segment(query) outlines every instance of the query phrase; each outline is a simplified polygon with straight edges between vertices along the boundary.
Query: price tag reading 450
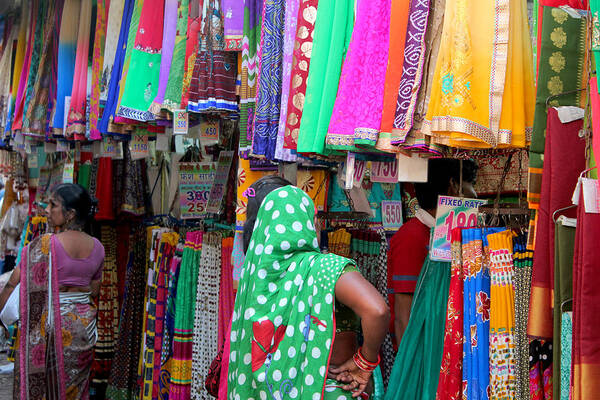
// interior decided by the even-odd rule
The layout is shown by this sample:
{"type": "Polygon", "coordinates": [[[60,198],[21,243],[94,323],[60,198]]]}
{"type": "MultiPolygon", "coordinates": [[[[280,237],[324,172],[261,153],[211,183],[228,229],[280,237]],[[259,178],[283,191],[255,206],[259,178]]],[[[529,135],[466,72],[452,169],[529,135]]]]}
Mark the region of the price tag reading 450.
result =
{"type": "Polygon", "coordinates": [[[436,222],[431,243],[430,256],[432,260],[441,261],[451,261],[451,254],[450,245],[451,231],[456,228],[465,228],[477,226],[477,211],[479,206],[486,203],[486,200],[471,199],[446,196],[439,196],[436,217],[436,222]]]}

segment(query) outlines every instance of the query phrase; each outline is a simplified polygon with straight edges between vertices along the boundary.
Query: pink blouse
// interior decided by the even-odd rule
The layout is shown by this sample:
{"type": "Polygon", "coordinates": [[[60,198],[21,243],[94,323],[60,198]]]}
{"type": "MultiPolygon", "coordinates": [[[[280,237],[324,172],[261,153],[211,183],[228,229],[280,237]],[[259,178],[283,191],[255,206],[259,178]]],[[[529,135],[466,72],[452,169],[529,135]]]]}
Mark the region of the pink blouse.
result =
{"type": "Polygon", "coordinates": [[[103,264],[105,253],[104,247],[98,239],[94,238],[94,248],[88,257],[84,258],[74,258],[70,257],[64,248],[60,240],[56,239],[54,249],[54,261],[56,264],[59,284],[66,286],[78,287],[89,286],[92,281],[101,279],[103,264]]]}

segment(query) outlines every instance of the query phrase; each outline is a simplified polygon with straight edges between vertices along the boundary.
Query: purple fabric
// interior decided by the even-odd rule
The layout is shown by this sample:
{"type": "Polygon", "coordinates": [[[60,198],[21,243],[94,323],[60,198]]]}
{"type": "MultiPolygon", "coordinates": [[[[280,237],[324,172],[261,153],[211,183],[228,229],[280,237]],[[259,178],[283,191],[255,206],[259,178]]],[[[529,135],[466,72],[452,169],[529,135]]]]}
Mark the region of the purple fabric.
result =
{"type": "MultiPolygon", "coordinates": [[[[165,96],[174,49],[178,16],[178,0],[165,0],[165,6],[164,17],[163,38],[162,47],[161,66],[159,78],[159,83],[156,96],[153,102],[161,106],[165,96]]],[[[152,110],[156,113],[161,110],[152,110]]]]}
{"type": "Polygon", "coordinates": [[[394,144],[402,143],[413,124],[413,119],[418,93],[418,89],[421,84],[423,69],[425,46],[425,37],[429,13],[429,0],[417,0],[411,2],[405,45],[403,71],[397,101],[394,125],[394,129],[401,129],[404,135],[404,139],[391,142],[394,144]]]}
{"type": "Polygon", "coordinates": [[[275,153],[275,158],[281,160],[286,161],[295,162],[297,157],[290,149],[284,149],[284,136],[287,118],[289,93],[290,91],[292,62],[297,26],[297,21],[299,5],[299,1],[288,1],[286,5],[285,24],[283,54],[283,63],[282,86],[280,113],[277,141],[275,153]]]}
{"type": "Polygon", "coordinates": [[[54,259],[57,265],[58,283],[66,286],[81,287],[89,286],[92,280],[100,280],[101,276],[105,253],[103,245],[98,240],[94,238],[94,248],[88,257],[84,258],[74,258],[70,257],[59,240],[55,240],[56,243],[54,247],[55,252],[54,259]]]}
{"type": "Polygon", "coordinates": [[[222,0],[222,8],[224,12],[224,34],[226,38],[231,36],[238,37],[242,37],[243,33],[244,13],[244,1],[238,0],[222,0]]]}

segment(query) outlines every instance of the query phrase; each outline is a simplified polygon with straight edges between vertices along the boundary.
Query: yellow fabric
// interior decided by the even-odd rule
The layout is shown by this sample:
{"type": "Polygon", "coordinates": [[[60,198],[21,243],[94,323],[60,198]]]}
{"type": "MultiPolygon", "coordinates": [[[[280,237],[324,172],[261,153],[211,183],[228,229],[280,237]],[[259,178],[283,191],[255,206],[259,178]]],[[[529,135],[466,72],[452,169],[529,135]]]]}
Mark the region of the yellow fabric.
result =
{"type": "Polygon", "coordinates": [[[535,96],[532,53],[526,17],[525,2],[518,0],[473,1],[461,0],[447,0],[440,53],[436,65],[430,103],[423,131],[433,136],[435,142],[456,147],[475,148],[504,147],[524,147],[528,144],[533,120],[535,96]]]}

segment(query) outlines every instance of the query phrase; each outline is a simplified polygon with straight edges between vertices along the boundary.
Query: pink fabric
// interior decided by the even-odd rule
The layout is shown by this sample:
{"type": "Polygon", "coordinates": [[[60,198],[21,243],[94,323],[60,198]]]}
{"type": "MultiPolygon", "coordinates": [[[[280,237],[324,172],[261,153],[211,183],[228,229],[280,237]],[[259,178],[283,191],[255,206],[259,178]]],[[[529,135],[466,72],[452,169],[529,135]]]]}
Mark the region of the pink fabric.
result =
{"type": "Polygon", "coordinates": [[[218,400],[226,400],[227,398],[228,377],[230,348],[231,323],[229,323],[228,331],[225,341],[222,358],[219,385],[218,400]]]}
{"type": "Polygon", "coordinates": [[[225,238],[222,242],[222,262],[221,277],[219,297],[219,313],[218,336],[218,345],[221,346],[225,340],[225,335],[229,327],[229,325],[233,311],[235,299],[233,285],[233,277],[232,273],[233,267],[231,261],[231,257],[233,249],[233,238],[225,238]]]}
{"type": "Polygon", "coordinates": [[[597,82],[597,77],[592,77],[594,78],[590,78],[590,92],[592,111],[592,122],[593,130],[592,141],[593,151],[596,163],[596,166],[600,166],[600,95],[598,91],[597,82]]]}
{"type": "Polygon", "coordinates": [[[103,245],[94,237],[94,248],[88,257],[84,258],[74,258],[70,257],[59,240],[55,240],[54,251],[55,249],[54,257],[58,278],[58,283],[64,285],[78,287],[89,286],[91,281],[100,279],[101,277],[104,257],[105,253],[103,245]]]}
{"type": "Polygon", "coordinates": [[[339,87],[328,131],[326,146],[352,146],[355,139],[369,140],[375,146],[381,122],[384,90],[388,56],[391,3],[389,0],[358,1],[358,8],[357,17],[348,51],[343,65],[339,87]]]}

